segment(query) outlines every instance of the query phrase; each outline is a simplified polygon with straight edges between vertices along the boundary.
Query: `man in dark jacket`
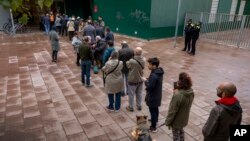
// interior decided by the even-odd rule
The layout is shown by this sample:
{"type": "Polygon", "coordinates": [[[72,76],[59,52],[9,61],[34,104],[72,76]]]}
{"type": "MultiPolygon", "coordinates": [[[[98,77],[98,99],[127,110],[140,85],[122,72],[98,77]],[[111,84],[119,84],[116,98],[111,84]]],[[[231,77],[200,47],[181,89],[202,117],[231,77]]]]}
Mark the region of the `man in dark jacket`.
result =
{"type": "Polygon", "coordinates": [[[64,32],[67,37],[67,32],[68,32],[67,28],[68,16],[67,15],[63,15],[63,17],[61,21],[62,30],[61,28],[62,32],[61,30],[61,35],[64,36],[64,32]]]}
{"type": "Polygon", "coordinates": [[[84,28],[83,32],[83,36],[90,36],[91,38],[91,43],[93,44],[95,41],[96,32],[94,26],[93,27],[91,23],[93,22],[90,20],[88,20],[87,24],[84,28]]]}
{"type": "Polygon", "coordinates": [[[105,40],[106,42],[110,41],[114,42],[114,38],[113,31],[112,33],[109,27],[106,27],[106,31],[105,40]]]}
{"type": "Polygon", "coordinates": [[[83,45],[80,45],[79,49],[79,53],[81,60],[81,69],[82,73],[81,71],[82,77],[82,83],[85,84],[85,75],[86,77],[86,87],[91,87],[92,85],[90,83],[90,74],[91,66],[93,58],[93,56],[91,48],[89,43],[90,43],[89,39],[86,35],[83,40],[84,40],[82,44],[83,45]]]}
{"type": "Polygon", "coordinates": [[[94,56],[96,63],[99,67],[100,68],[101,68],[105,65],[101,63],[104,61],[103,60],[103,58],[102,60],[105,51],[107,47],[107,45],[104,39],[103,40],[100,36],[96,36],[96,44],[94,44],[94,48],[95,52],[94,51],[94,56]]]}
{"type": "Polygon", "coordinates": [[[242,118],[242,109],[239,102],[236,97],[233,96],[236,94],[237,90],[236,86],[232,83],[228,82],[225,82],[220,84],[217,88],[217,94],[220,98],[219,100],[215,101],[216,105],[211,111],[209,117],[202,130],[203,135],[204,137],[204,141],[228,141],[229,137],[230,130],[229,129],[230,125],[240,125],[242,118]]]}
{"type": "Polygon", "coordinates": [[[189,19],[187,24],[186,25],[184,30],[185,34],[185,45],[183,46],[185,46],[183,50],[181,51],[188,51],[189,52],[190,51],[191,39],[191,34],[192,36],[191,31],[192,26],[193,28],[192,19],[189,19]]]}
{"type": "Polygon", "coordinates": [[[157,108],[161,105],[162,93],[162,84],[164,71],[163,70],[160,66],[159,68],[159,59],[155,57],[156,58],[149,58],[148,61],[148,67],[151,72],[149,78],[145,81],[146,91],[146,95],[145,99],[146,103],[149,108],[150,113],[151,117],[151,122],[150,131],[152,132],[156,132],[156,124],[158,121],[159,112],[159,108],[157,108]]]}
{"type": "Polygon", "coordinates": [[[189,53],[191,54],[189,55],[195,55],[196,49],[196,43],[199,37],[200,30],[201,26],[201,22],[200,22],[196,24],[195,23],[194,27],[191,28],[191,32],[192,36],[191,34],[192,38],[191,36],[192,41],[192,45],[191,50],[189,53]]]}
{"type": "Polygon", "coordinates": [[[133,58],[134,54],[134,50],[130,48],[129,47],[126,41],[124,41],[121,43],[122,47],[118,52],[119,56],[118,59],[123,62],[123,70],[122,68],[123,77],[125,80],[125,86],[126,86],[124,91],[122,93],[123,97],[126,93],[127,95],[128,81],[127,83],[128,74],[129,70],[126,64],[126,62],[132,58],[133,58]]]}

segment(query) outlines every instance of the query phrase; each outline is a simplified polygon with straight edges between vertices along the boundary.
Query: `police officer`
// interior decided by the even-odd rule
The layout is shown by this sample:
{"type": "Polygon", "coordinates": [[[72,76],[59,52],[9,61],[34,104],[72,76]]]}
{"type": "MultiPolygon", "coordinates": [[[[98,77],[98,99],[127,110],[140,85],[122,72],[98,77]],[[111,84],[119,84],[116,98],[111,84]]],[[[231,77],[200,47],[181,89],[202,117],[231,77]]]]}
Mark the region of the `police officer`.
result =
{"type": "Polygon", "coordinates": [[[191,33],[192,37],[191,35],[192,45],[190,53],[189,51],[190,55],[195,55],[196,47],[196,41],[198,40],[199,36],[199,34],[201,26],[201,22],[198,22],[198,23],[194,25],[195,26],[191,28],[191,33]]]}
{"type": "Polygon", "coordinates": [[[187,51],[185,50],[190,51],[190,47],[191,37],[191,28],[193,27],[192,20],[193,19],[189,19],[186,25],[184,30],[185,34],[185,46],[183,50],[181,51],[187,51]]]}

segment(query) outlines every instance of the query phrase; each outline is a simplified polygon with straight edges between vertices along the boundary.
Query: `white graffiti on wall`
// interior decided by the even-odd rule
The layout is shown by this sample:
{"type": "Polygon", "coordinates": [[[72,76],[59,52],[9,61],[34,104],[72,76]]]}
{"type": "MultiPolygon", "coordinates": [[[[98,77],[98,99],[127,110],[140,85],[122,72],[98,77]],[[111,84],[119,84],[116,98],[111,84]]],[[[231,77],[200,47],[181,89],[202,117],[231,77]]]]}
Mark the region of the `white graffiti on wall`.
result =
{"type": "Polygon", "coordinates": [[[117,11],[116,15],[116,19],[119,20],[125,19],[124,18],[121,13],[120,11],[117,11]]]}
{"type": "Polygon", "coordinates": [[[141,10],[136,9],[135,11],[130,13],[130,16],[135,19],[136,22],[140,23],[144,23],[149,21],[150,20],[149,17],[147,17],[145,12],[141,10]]]}

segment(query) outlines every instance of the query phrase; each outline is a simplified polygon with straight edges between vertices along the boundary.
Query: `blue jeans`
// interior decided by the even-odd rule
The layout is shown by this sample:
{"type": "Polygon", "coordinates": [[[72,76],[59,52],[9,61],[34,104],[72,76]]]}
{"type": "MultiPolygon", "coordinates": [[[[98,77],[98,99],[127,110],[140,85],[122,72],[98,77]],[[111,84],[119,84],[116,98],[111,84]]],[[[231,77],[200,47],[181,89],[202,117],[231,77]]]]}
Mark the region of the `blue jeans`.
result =
{"type": "Polygon", "coordinates": [[[114,108],[115,110],[119,110],[121,105],[121,92],[119,92],[115,94],[108,94],[109,104],[109,108],[114,108]]]}
{"type": "Polygon", "coordinates": [[[48,25],[44,24],[46,34],[49,34],[50,29],[50,25],[48,25]]]}
{"type": "Polygon", "coordinates": [[[83,60],[85,61],[81,60],[81,68],[82,82],[83,83],[85,84],[85,75],[86,77],[86,84],[89,85],[90,85],[90,75],[91,65],[91,61],[89,60],[83,60]]]}

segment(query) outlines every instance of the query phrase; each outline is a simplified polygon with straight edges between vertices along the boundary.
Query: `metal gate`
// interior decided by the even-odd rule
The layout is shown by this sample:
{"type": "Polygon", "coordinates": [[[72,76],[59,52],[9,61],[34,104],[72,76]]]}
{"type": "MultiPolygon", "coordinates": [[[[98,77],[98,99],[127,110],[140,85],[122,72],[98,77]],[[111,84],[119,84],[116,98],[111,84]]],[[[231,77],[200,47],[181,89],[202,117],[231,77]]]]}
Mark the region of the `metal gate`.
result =
{"type": "Polygon", "coordinates": [[[220,44],[223,44],[231,46],[236,46],[242,48],[250,48],[250,16],[248,15],[236,15],[224,14],[220,14],[206,13],[203,12],[199,13],[186,13],[185,18],[185,23],[190,19],[192,19],[193,23],[198,23],[196,22],[201,21],[202,23],[200,34],[200,38],[207,39],[220,44]]]}

